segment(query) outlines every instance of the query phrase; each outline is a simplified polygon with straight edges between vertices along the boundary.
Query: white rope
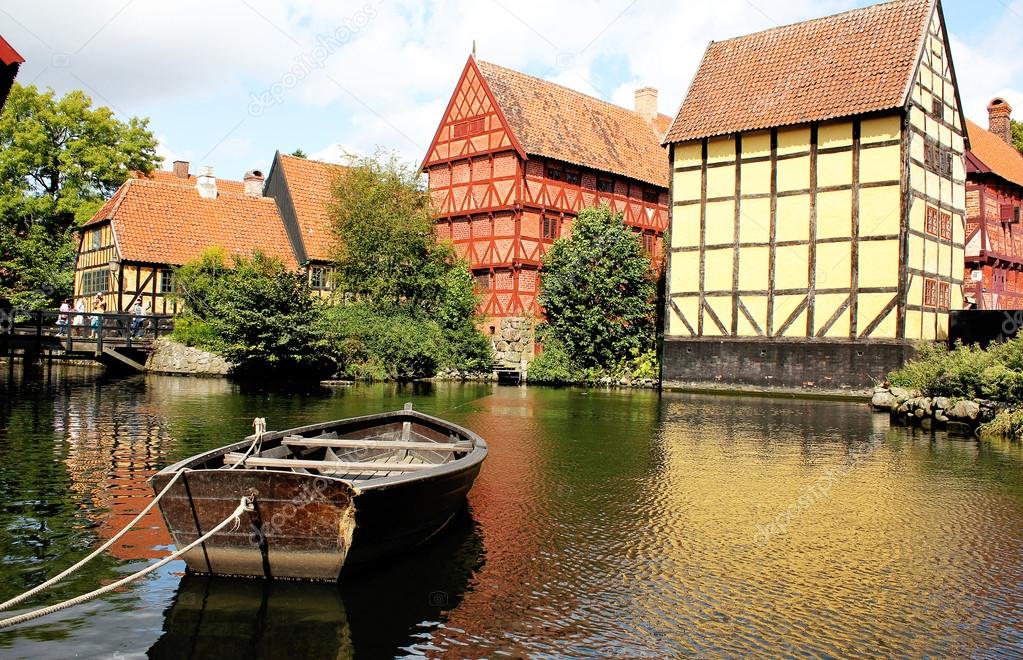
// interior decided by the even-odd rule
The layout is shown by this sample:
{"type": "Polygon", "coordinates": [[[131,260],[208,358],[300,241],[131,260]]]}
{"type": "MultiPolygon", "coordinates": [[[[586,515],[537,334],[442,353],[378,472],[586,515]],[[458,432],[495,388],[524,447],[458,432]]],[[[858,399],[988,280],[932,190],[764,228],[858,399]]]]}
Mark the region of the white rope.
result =
{"type": "Polygon", "coordinates": [[[45,616],[50,614],[85,602],[119,588],[141,578],[168,563],[174,560],[218,533],[233,522],[237,528],[240,523],[242,513],[253,510],[252,503],[248,497],[243,497],[233,513],[211,530],[183,548],[176,551],[158,562],[147,567],[133,574],[93,591],[48,607],[39,609],[6,619],[0,620],[0,629],[9,627],[45,616]]]}
{"type": "Polygon", "coordinates": [[[90,561],[113,545],[125,534],[143,519],[169,490],[186,470],[180,470],[174,476],[155,498],[125,527],[93,552],[72,566],[45,582],[9,600],[0,604],[0,611],[8,609],[53,585],[75,572],[85,564],[90,561]]]}
{"type": "Polygon", "coordinates": [[[254,429],[254,440],[241,458],[226,469],[234,469],[243,464],[257,446],[260,445],[266,428],[266,422],[265,418],[258,417],[253,420],[252,425],[254,429]]]}

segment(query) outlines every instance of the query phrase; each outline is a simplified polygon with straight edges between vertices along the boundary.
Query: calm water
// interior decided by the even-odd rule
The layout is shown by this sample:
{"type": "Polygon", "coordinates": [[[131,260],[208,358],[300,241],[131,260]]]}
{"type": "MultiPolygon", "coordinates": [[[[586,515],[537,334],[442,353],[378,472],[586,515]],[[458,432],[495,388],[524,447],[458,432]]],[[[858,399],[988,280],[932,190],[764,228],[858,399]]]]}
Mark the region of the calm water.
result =
{"type": "MultiPolygon", "coordinates": [[[[347,577],[341,587],[184,577],[181,562],[102,600],[0,633],[0,655],[7,657],[307,658],[388,657],[663,657],[674,656],[1023,655],[1023,452],[1018,445],[984,443],[893,428],[861,404],[653,393],[511,388],[488,385],[374,386],[286,395],[243,391],[222,381],[149,377],[107,382],[86,371],[58,370],[29,377],[5,372],[0,377],[0,599],[7,599],[64,568],[120,528],[150,498],[146,477],[170,462],[245,435],[258,414],[274,428],[397,408],[405,401],[474,429],[491,441],[491,454],[470,497],[470,511],[448,534],[414,554],[347,577]]],[[[50,603],[115,579],[168,550],[169,538],[155,514],[101,562],[36,604],[50,603]]]]}

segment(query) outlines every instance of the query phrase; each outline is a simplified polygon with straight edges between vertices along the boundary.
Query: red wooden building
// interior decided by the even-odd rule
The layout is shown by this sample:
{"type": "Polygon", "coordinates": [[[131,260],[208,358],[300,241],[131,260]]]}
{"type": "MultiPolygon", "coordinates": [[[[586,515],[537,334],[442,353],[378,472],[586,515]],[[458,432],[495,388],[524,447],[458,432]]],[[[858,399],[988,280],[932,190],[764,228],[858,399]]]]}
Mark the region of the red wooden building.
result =
{"type": "Polygon", "coordinates": [[[20,66],[24,62],[24,58],[0,35],[0,109],[1,111],[9,93],[20,66]]]}
{"type": "Polygon", "coordinates": [[[635,110],[623,108],[550,82],[469,57],[423,163],[435,205],[439,239],[452,239],[458,251],[468,260],[484,298],[481,311],[488,318],[492,335],[505,319],[537,314],[538,272],[545,249],[558,237],[569,233],[571,221],[582,208],[603,203],[624,214],[625,221],[641,234],[649,254],[660,255],[661,238],[668,223],[668,159],[660,143],[671,119],[657,112],[657,91],[651,88],[637,89],[635,110]]]}
{"type": "Polygon", "coordinates": [[[964,296],[968,306],[984,309],[1023,309],[1023,225],[1020,218],[1023,205],[1023,157],[1012,145],[1010,118],[1011,108],[1003,99],[995,98],[989,105],[989,131],[967,120],[970,148],[966,154],[967,178],[967,198],[964,296]]]}

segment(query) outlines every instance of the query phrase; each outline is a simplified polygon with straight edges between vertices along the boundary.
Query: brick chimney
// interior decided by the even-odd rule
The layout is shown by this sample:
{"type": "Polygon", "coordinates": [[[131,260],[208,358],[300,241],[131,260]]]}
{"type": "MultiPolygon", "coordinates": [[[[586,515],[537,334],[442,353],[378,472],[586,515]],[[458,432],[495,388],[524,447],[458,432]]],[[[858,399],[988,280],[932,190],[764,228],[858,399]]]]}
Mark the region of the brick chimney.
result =
{"type": "Polygon", "coordinates": [[[173,172],[176,177],[186,179],[189,177],[189,161],[175,160],[173,163],[173,172]]]}
{"type": "Polygon", "coordinates": [[[245,195],[255,197],[261,197],[263,192],[264,174],[258,170],[251,170],[246,172],[243,179],[244,185],[244,191],[245,195]]]}
{"type": "Polygon", "coordinates": [[[201,167],[199,177],[198,175],[196,187],[201,198],[210,199],[216,199],[218,193],[216,180],[213,174],[213,167],[208,165],[201,167]]]}
{"type": "Polygon", "coordinates": [[[635,111],[648,121],[654,120],[657,116],[657,102],[658,92],[656,88],[650,87],[644,87],[635,90],[634,103],[634,107],[635,111]]]}
{"type": "Polygon", "coordinates": [[[1003,98],[997,97],[991,101],[987,107],[989,118],[989,131],[999,137],[1007,143],[1012,145],[1012,135],[1010,117],[1012,108],[1003,98]]]}

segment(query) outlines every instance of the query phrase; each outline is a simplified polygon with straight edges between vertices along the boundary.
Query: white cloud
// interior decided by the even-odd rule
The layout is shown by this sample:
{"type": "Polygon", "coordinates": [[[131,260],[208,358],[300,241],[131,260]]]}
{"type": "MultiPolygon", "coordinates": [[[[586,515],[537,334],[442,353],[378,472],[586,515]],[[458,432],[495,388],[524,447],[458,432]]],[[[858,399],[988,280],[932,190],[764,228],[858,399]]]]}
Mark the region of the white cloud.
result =
{"type": "MultiPolygon", "coordinates": [[[[28,58],[18,80],[52,85],[60,91],[83,86],[100,101],[128,114],[148,114],[169,104],[218,105],[230,119],[207,144],[188,144],[182,132],[154,124],[157,133],[176,135],[173,148],[161,139],[165,153],[236,161],[232,168],[269,159],[275,148],[289,150],[300,144],[340,145],[367,154],[379,146],[394,149],[411,160],[421,160],[474,40],[481,58],[539,75],[592,95],[605,95],[620,105],[631,106],[633,88],[648,84],[658,88],[660,112],[675,113],[708,42],[850,8],[864,0],[718,0],[712,4],[667,0],[597,0],[582,5],[541,0],[360,0],[339,3],[333,0],[237,0],[158,3],[109,0],[75,3],[38,0],[9,7],[0,12],[0,30],[28,58]],[[303,116],[330,126],[313,141],[302,132],[303,116]],[[273,100],[261,117],[251,113],[252,99],[273,91],[273,100]],[[622,69],[611,74],[604,69],[610,60],[622,69]],[[244,118],[244,124],[234,134],[227,131],[244,118]]],[[[994,34],[983,33],[975,45],[954,39],[953,50],[968,115],[983,119],[986,102],[996,93],[1022,104],[1023,44],[1016,37],[1023,12],[1023,1],[1010,8],[1018,18],[999,22],[994,34]]],[[[331,146],[315,153],[332,156],[331,146]]]]}

